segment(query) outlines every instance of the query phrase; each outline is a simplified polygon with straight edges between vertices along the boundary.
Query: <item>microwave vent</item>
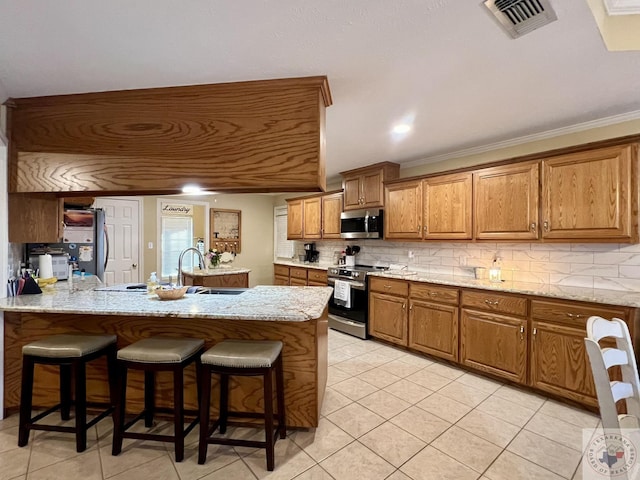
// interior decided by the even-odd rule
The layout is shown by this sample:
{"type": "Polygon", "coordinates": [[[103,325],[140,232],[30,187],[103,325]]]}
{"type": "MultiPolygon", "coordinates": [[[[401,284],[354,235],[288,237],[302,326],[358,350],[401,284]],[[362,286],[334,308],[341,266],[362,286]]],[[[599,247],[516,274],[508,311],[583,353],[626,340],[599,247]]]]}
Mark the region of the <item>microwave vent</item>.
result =
{"type": "Polygon", "coordinates": [[[508,34],[513,38],[518,38],[532,31],[557,20],[557,16],[548,0],[486,0],[484,4],[508,34]]]}

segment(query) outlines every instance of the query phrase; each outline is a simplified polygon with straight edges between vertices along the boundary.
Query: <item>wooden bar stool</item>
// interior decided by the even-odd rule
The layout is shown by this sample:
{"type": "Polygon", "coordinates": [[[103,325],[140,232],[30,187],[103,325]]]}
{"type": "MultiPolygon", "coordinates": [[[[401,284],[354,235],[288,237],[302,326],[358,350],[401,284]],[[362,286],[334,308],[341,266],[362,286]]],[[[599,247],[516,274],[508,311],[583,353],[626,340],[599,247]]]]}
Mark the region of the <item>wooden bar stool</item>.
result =
{"type": "Polygon", "coordinates": [[[116,375],[116,363],[117,335],[61,334],[52,336],[24,345],[22,349],[23,358],[18,445],[22,447],[28,444],[30,430],[38,430],[76,433],[76,452],[83,452],[86,448],[87,430],[113,411],[116,375]],[[60,369],[60,403],[31,418],[34,372],[35,364],[58,365],[60,369]],[[86,403],[86,363],[103,356],[107,357],[110,404],[86,403]],[[70,416],[71,405],[75,406],[75,427],[37,424],[37,421],[60,409],[62,420],[68,420],[70,416]],[[104,410],[89,422],[87,422],[86,411],[87,406],[100,406],[104,410]],[[72,374],[75,380],[75,400],[72,400],[72,374]]]}
{"type": "Polygon", "coordinates": [[[183,379],[184,369],[192,363],[196,362],[196,379],[200,377],[200,355],[204,349],[204,340],[188,338],[173,338],[153,337],[138,341],[122,349],[117,352],[118,366],[117,401],[114,417],[114,429],[112,449],[112,455],[118,455],[121,451],[124,438],[140,439],[174,443],[176,463],[182,461],[184,456],[184,438],[199,422],[198,411],[188,411],[184,410],[183,387],[183,379]],[[128,369],[144,370],[144,410],[125,425],[127,374],[128,369]],[[173,409],[158,409],[155,405],[155,373],[159,371],[169,371],[173,373],[174,395],[173,409]],[[174,417],[174,435],[128,432],[126,431],[143,417],[148,428],[153,425],[154,412],[171,412],[174,417]],[[185,430],[184,426],[184,413],[196,417],[185,430]]]}
{"type": "Polygon", "coordinates": [[[208,350],[201,357],[202,366],[201,377],[199,463],[205,464],[208,444],[232,445],[266,449],[268,471],[274,470],[274,447],[277,437],[286,438],[282,352],[283,344],[279,341],[224,340],[208,350]],[[246,412],[234,412],[228,410],[229,376],[259,376],[263,376],[264,396],[264,413],[246,412]],[[218,426],[221,434],[225,434],[229,417],[264,418],[265,442],[225,438],[212,438],[218,426]],[[219,417],[209,429],[210,413],[211,378],[212,373],[220,374],[220,410],[219,417]],[[276,374],[277,426],[274,432],[273,394],[272,379],[274,370],[276,374]]]}

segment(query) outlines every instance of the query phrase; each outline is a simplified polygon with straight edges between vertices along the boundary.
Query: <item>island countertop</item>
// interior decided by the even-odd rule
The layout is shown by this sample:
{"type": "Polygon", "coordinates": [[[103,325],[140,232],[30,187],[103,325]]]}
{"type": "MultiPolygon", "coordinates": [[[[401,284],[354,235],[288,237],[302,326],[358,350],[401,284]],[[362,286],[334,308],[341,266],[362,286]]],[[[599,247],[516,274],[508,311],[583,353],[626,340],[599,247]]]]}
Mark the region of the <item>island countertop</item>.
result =
{"type": "Polygon", "coordinates": [[[43,294],[17,296],[0,299],[0,310],[10,312],[39,312],[73,314],[114,315],[216,319],[302,322],[321,317],[333,290],[328,287],[304,287],[256,286],[239,295],[206,295],[188,294],[177,300],[160,300],[157,296],[137,291],[126,292],[94,291],[100,282],[92,276],[81,281],[75,280],[72,285],[62,282],[43,288],[43,294]]]}

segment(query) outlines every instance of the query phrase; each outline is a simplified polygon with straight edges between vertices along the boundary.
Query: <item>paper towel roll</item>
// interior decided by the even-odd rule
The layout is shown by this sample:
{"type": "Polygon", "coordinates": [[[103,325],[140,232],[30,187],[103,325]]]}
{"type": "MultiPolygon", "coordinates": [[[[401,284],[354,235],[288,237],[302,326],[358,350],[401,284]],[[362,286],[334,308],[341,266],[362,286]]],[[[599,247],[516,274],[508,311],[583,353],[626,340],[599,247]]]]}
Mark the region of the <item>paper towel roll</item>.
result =
{"type": "Polygon", "coordinates": [[[40,255],[39,262],[39,271],[40,269],[39,276],[40,278],[47,279],[53,277],[52,256],[49,254],[40,255]]]}

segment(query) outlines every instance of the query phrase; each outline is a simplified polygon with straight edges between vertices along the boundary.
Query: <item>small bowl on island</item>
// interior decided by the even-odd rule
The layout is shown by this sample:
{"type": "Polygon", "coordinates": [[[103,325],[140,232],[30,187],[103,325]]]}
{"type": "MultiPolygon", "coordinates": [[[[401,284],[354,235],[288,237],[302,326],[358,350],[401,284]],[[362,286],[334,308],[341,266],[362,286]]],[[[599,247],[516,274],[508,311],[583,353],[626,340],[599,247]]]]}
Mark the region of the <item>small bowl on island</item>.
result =
{"type": "Polygon", "coordinates": [[[164,288],[162,287],[155,290],[154,291],[160,300],[175,300],[183,297],[187,291],[189,287],[184,285],[183,287],[171,288],[164,288]]]}

